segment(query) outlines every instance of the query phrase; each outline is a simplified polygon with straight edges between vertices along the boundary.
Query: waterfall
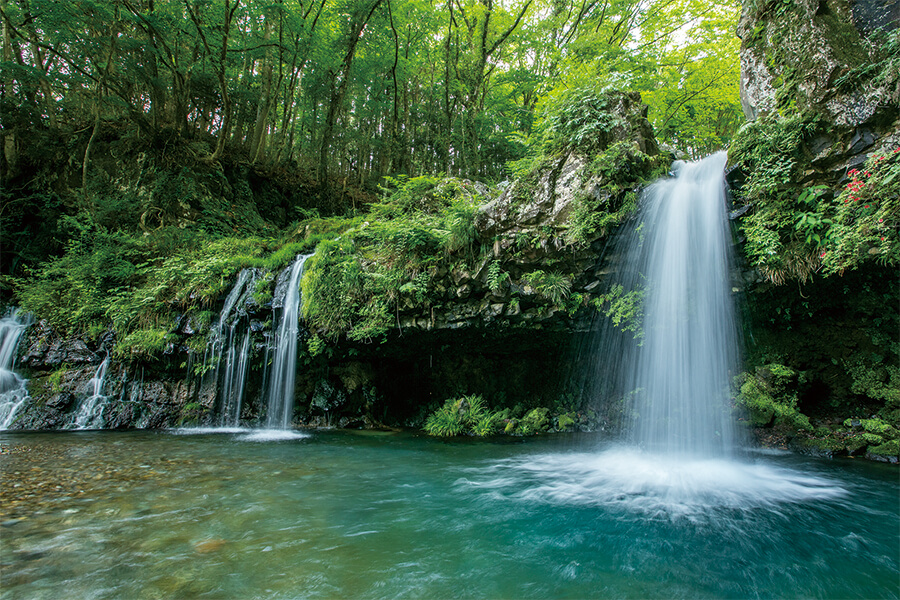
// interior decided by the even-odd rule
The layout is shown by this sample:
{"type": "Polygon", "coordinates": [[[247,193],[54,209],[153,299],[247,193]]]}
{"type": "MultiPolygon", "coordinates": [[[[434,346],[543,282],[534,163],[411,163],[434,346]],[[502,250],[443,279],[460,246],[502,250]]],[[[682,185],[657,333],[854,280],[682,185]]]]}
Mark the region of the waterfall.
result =
{"type": "Polygon", "coordinates": [[[94,375],[87,385],[89,396],[82,400],[76,413],[72,428],[79,429],[102,428],[104,424],[103,419],[103,413],[106,406],[107,397],[103,395],[103,388],[109,361],[108,354],[99,366],[94,375]]]}
{"type": "Polygon", "coordinates": [[[734,443],[734,429],[730,399],[730,379],[739,360],[739,338],[729,280],[731,240],[727,216],[724,182],[725,152],[721,152],[696,163],[676,163],[674,177],[655,183],[644,192],[636,221],[639,225],[616,241],[614,250],[619,262],[615,273],[620,295],[631,293],[642,302],[642,338],[605,330],[601,361],[611,356],[613,387],[621,397],[630,397],[629,424],[634,440],[643,447],[668,454],[686,454],[702,456],[729,455],[734,443]]]}
{"type": "Polygon", "coordinates": [[[280,276],[272,306],[282,305],[279,323],[272,346],[274,361],[269,377],[268,388],[268,405],[266,427],[273,429],[289,429],[293,410],[293,406],[299,323],[301,303],[300,282],[306,260],[313,255],[298,255],[291,267],[280,276]]]}
{"type": "Polygon", "coordinates": [[[217,384],[218,396],[218,425],[230,427],[239,425],[245,385],[249,366],[250,331],[245,312],[241,307],[245,304],[247,298],[253,291],[258,272],[253,269],[245,269],[240,272],[234,285],[227,296],[215,327],[211,334],[204,363],[213,367],[210,375],[217,384]]]}
{"type": "Polygon", "coordinates": [[[242,337],[236,334],[237,322],[229,328],[228,341],[228,350],[226,354],[226,367],[224,371],[222,385],[220,389],[221,404],[220,419],[222,426],[230,427],[239,426],[245,384],[249,366],[250,330],[247,326],[242,337]],[[241,343],[237,344],[240,337],[241,343]]]}
{"type": "Polygon", "coordinates": [[[0,320],[0,430],[8,429],[14,420],[17,412],[29,397],[26,387],[26,381],[14,371],[17,348],[22,335],[31,322],[29,317],[22,317],[18,311],[11,311],[0,320]]]}

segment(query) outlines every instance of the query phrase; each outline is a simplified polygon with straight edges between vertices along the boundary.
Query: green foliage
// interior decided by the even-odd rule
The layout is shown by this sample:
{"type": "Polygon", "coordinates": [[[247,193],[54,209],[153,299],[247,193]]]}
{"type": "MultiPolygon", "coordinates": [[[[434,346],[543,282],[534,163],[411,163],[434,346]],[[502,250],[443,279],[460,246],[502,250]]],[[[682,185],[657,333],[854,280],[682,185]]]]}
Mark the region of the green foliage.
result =
{"type": "Polygon", "coordinates": [[[855,269],[865,262],[873,261],[880,265],[895,267],[900,265],[900,162],[900,149],[896,149],[889,154],[877,153],[870,157],[861,170],[854,169],[848,173],[850,180],[839,195],[831,202],[822,207],[821,212],[829,217],[829,227],[821,255],[825,273],[842,273],[848,269],[855,269]]]}
{"type": "Polygon", "coordinates": [[[556,305],[561,305],[570,297],[572,282],[563,275],[557,272],[545,272],[541,270],[536,270],[525,275],[524,279],[536,292],[556,305]]]}
{"type": "Polygon", "coordinates": [[[520,420],[518,426],[519,432],[525,435],[533,435],[537,433],[545,432],[549,430],[550,423],[549,416],[549,409],[545,407],[539,407],[531,410],[520,420]]]}
{"type": "Polygon", "coordinates": [[[478,206],[474,201],[470,202],[462,200],[452,204],[448,209],[447,219],[448,233],[445,246],[450,253],[465,251],[471,256],[474,252],[474,246],[478,239],[477,230],[475,226],[475,217],[478,206]]]}
{"type": "Polygon", "coordinates": [[[26,310],[49,320],[53,326],[64,332],[83,330],[88,323],[102,319],[106,308],[107,297],[140,275],[147,265],[144,261],[149,253],[145,243],[118,232],[111,232],[93,223],[86,214],[78,218],[65,218],[65,224],[71,231],[73,236],[64,255],[51,260],[40,269],[30,273],[31,277],[27,282],[20,282],[17,292],[21,304],[26,310]]]}
{"type": "Polygon", "coordinates": [[[622,332],[631,332],[635,340],[643,338],[643,300],[647,289],[636,289],[625,292],[623,285],[616,284],[606,293],[597,296],[593,301],[594,307],[612,321],[613,325],[622,332]]]}
{"type": "Polygon", "coordinates": [[[421,177],[409,180],[395,179],[389,180],[399,187],[384,203],[375,205],[371,213],[361,218],[359,226],[345,230],[339,240],[327,240],[320,243],[313,258],[308,261],[302,283],[304,318],[325,337],[333,339],[345,334],[350,340],[368,340],[381,338],[392,325],[399,305],[427,306],[431,301],[433,276],[440,266],[464,263],[472,256],[475,241],[474,216],[480,196],[469,181],[421,177]]]}
{"type": "Polygon", "coordinates": [[[500,292],[504,283],[509,282],[509,274],[501,269],[499,261],[493,261],[488,265],[487,278],[486,282],[489,288],[495,294],[500,292]]]}
{"type": "Polygon", "coordinates": [[[444,405],[429,416],[426,420],[424,429],[430,436],[447,437],[466,434],[480,436],[492,435],[499,425],[498,415],[489,411],[482,397],[474,395],[447,400],[444,405]]]}
{"type": "Polygon", "coordinates": [[[822,263],[819,248],[828,235],[829,219],[821,214],[821,208],[827,195],[821,187],[798,192],[794,183],[802,156],[801,147],[804,140],[817,130],[819,121],[817,115],[796,113],[785,117],[769,114],[747,124],[738,131],[729,153],[730,162],[741,165],[748,178],[742,190],[743,202],[753,204],[753,210],[741,220],[741,229],[747,240],[744,249],[751,263],[773,282],[782,283],[788,279],[795,278],[805,281],[822,263]]]}
{"type": "Polygon", "coordinates": [[[202,421],[208,412],[208,408],[199,403],[193,402],[185,404],[182,408],[177,424],[181,426],[196,424],[202,421]]]}
{"type": "Polygon", "coordinates": [[[802,375],[786,366],[773,363],[757,368],[755,374],[743,373],[735,379],[740,391],[737,397],[737,405],[747,410],[751,424],[758,426],[783,425],[798,430],[812,430],[813,428],[807,416],[802,414],[797,408],[798,396],[798,387],[803,381],[802,375]]]}
{"type": "Polygon", "coordinates": [[[596,155],[586,169],[584,177],[598,180],[591,191],[577,196],[573,202],[573,207],[566,224],[567,229],[565,237],[568,242],[580,246],[585,246],[607,233],[611,228],[621,224],[637,207],[638,195],[636,191],[639,186],[662,175],[668,161],[659,157],[651,157],[639,150],[633,142],[620,141],[612,144],[604,151],[596,155]]]}
{"type": "Polygon", "coordinates": [[[573,429],[577,423],[576,417],[578,416],[573,413],[565,413],[558,416],[557,421],[557,428],[564,431],[573,429]]]}
{"type": "MultiPolygon", "coordinates": [[[[845,91],[856,89],[864,89],[866,84],[875,84],[889,90],[899,90],[897,86],[900,81],[900,29],[895,28],[891,31],[879,30],[874,32],[870,40],[870,44],[875,53],[871,60],[862,63],[849,70],[835,80],[835,87],[845,91]]],[[[896,95],[900,95],[900,91],[894,91],[896,95]]],[[[899,100],[895,95],[894,100],[899,100]]]]}
{"type": "Polygon", "coordinates": [[[549,151],[575,150],[588,155],[605,149],[611,141],[611,134],[614,128],[624,126],[623,117],[615,112],[617,98],[615,94],[593,86],[567,91],[546,104],[544,120],[544,143],[549,151]]]}
{"type": "Polygon", "coordinates": [[[136,329],[117,342],[115,349],[116,355],[121,358],[151,360],[159,357],[170,343],[178,338],[169,334],[167,328],[149,328],[145,329],[136,329]]]}
{"type": "Polygon", "coordinates": [[[886,362],[880,357],[876,360],[867,360],[857,356],[854,360],[848,360],[843,363],[852,379],[851,391],[856,394],[883,402],[887,411],[900,408],[900,367],[886,362]]]}
{"type": "Polygon", "coordinates": [[[303,316],[311,325],[333,337],[345,331],[349,338],[355,340],[368,339],[382,334],[389,328],[391,303],[399,293],[401,273],[381,267],[377,264],[363,264],[349,235],[338,240],[322,242],[317,248],[315,255],[307,261],[302,281],[303,305],[303,316]]]}
{"type": "Polygon", "coordinates": [[[869,448],[869,453],[880,456],[890,456],[897,457],[900,453],[900,440],[894,439],[879,445],[869,448]]]}

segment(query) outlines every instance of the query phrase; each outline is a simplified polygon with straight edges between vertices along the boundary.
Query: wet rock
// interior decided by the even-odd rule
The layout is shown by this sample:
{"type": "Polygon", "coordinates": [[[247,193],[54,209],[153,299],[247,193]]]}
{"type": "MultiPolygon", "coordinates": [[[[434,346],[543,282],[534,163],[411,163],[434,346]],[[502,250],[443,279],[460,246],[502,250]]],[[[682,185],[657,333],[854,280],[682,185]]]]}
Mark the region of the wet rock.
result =
{"type": "Polygon", "coordinates": [[[850,154],[857,154],[872,147],[875,144],[876,138],[873,132],[868,129],[858,129],[851,139],[849,147],[847,151],[850,154]]]}
{"type": "Polygon", "coordinates": [[[834,142],[833,138],[829,135],[824,133],[815,136],[808,142],[807,147],[812,154],[818,156],[833,146],[834,142]]]}
{"type": "Polygon", "coordinates": [[[69,392],[60,392],[62,393],[55,394],[46,400],[45,405],[50,408],[57,410],[64,410],[73,405],[76,399],[75,395],[69,392]]]}

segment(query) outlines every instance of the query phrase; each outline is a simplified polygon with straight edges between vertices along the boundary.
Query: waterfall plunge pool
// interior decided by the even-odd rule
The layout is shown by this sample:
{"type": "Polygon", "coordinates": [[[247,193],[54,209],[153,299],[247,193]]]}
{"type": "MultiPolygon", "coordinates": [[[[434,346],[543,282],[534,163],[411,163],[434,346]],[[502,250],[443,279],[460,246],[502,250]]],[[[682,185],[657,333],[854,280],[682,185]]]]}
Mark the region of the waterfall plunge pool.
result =
{"type": "Polygon", "coordinates": [[[232,429],[223,431],[0,433],[0,569],[2,598],[452,598],[715,598],[736,597],[897,598],[900,575],[900,500],[896,467],[848,460],[827,462],[793,455],[749,454],[745,461],[678,461],[600,445],[592,435],[492,441],[437,440],[409,433],[315,432],[268,438],[251,430],[232,429]]]}

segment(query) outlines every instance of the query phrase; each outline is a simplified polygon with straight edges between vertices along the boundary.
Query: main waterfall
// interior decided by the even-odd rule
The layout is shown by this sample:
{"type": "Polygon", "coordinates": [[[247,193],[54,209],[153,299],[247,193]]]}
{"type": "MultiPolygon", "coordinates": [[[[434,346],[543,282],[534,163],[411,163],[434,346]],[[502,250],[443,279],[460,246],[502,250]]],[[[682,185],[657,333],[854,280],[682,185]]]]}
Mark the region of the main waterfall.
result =
{"type": "Polygon", "coordinates": [[[674,177],[659,181],[645,190],[636,220],[637,226],[617,240],[614,254],[620,261],[615,279],[622,290],[642,299],[640,343],[607,329],[603,334],[610,344],[607,355],[622,356],[613,375],[619,393],[630,398],[630,431],[635,441],[644,448],[666,453],[718,456],[730,454],[734,444],[734,425],[729,390],[738,360],[740,343],[729,276],[731,240],[728,223],[724,183],[725,152],[721,152],[696,163],[676,163],[674,177]]]}
{"type": "Polygon", "coordinates": [[[751,509],[801,501],[835,499],[846,495],[846,490],[829,479],[770,465],[747,452],[739,460],[732,455],[739,448],[728,382],[738,362],[740,342],[729,278],[730,242],[724,194],[724,152],[695,163],[676,163],[674,177],[656,182],[644,192],[634,225],[611,245],[607,270],[611,281],[607,298],[617,314],[598,330],[589,351],[590,372],[583,384],[585,394],[599,402],[615,402],[624,416],[625,443],[589,452],[541,454],[511,459],[472,475],[469,484],[502,492],[512,490],[518,497],[556,504],[584,504],[660,517],[687,517],[695,523],[712,516],[718,522],[732,518],[734,509],[751,509]]]}

